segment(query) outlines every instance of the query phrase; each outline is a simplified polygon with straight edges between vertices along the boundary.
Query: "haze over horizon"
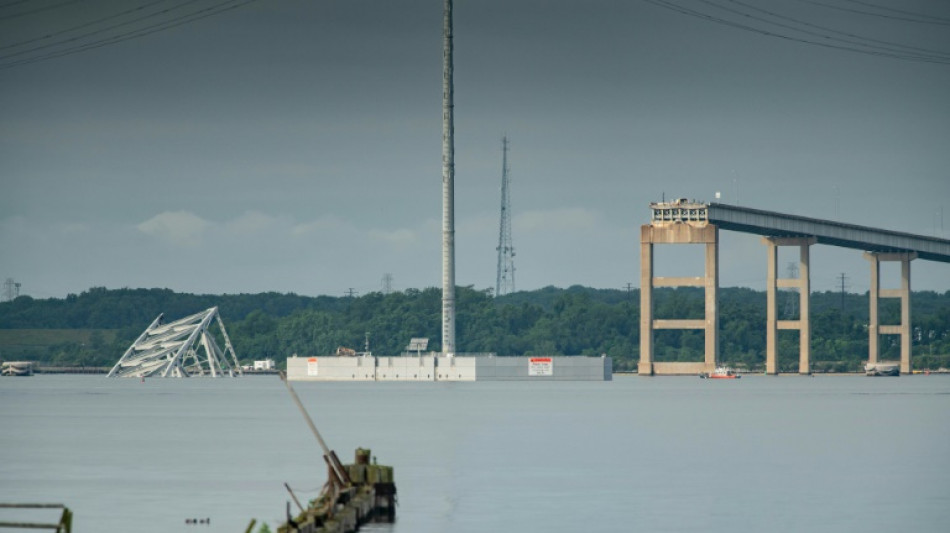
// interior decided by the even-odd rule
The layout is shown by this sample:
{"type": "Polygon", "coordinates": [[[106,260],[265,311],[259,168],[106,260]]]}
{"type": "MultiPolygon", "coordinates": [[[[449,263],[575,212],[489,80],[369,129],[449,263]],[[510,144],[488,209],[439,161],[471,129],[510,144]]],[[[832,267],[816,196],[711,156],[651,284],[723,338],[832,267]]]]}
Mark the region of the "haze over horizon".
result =
{"type": "MultiPolygon", "coordinates": [[[[337,296],[382,290],[383,275],[391,274],[393,290],[438,286],[441,272],[441,0],[349,0],[260,2],[99,0],[77,3],[37,0],[0,6],[0,280],[14,278],[34,298],[62,297],[96,286],[158,288],[201,294],[276,292],[337,296]],[[230,6],[138,38],[120,38],[146,22],[131,22],[88,38],[114,41],[79,53],[16,64],[85,42],[78,35],[154,12],[153,21],[230,6]]],[[[639,226],[649,221],[648,202],[679,196],[720,202],[950,239],[950,3],[931,1],[772,1],[458,0],[454,3],[457,284],[494,288],[499,217],[502,134],[510,138],[512,225],[517,290],[577,285],[619,289],[639,282],[639,226]]],[[[721,232],[720,284],[764,290],[766,254],[758,236],[721,232]]],[[[812,247],[812,291],[838,290],[842,273],[849,293],[868,290],[869,267],[859,250],[812,247]]],[[[700,275],[699,251],[658,247],[657,275],[700,275]]],[[[950,291],[950,265],[917,260],[912,263],[912,289],[950,291]]],[[[883,285],[896,286],[897,270],[885,264],[883,285]]],[[[798,258],[782,251],[780,270],[798,258]]]]}

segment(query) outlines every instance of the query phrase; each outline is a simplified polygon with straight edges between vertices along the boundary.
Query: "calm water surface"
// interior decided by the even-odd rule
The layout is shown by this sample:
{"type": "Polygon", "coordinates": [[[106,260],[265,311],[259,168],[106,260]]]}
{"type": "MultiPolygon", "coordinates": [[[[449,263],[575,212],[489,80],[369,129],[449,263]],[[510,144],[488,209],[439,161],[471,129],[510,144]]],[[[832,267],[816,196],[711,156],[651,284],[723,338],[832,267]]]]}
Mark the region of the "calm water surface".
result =
{"type": "MultiPolygon", "coordinates": [[[[840,532],[949,531],[950,525],[950,375],[871,378],[855,376],[783,377],[747,376],[738,381],[720,382],[691,378],[646,378],[619,376],[607,383],[295,383],[295,387],[330,446],[348,463],[356,446],[370,447],[380,463],[394,465],[399,493],[398,522],[369,529],[383,532],[592,531],[840,532]]],[[[243,532],[251,517],[275,527],[284,517],[287,483],[303,497],[313,497],[327,475],[317,443],[278,378],[129,380],[90,376],[38,376],[0,379],[0,502],[63,502],[75,512],[75,532],[117,533],[130,531],[243,532]],[[211,525],[184,525],[187,518],[211,518],[211,525]]],[[[0,522],[15,516],[3,511],[0,522]]]]}

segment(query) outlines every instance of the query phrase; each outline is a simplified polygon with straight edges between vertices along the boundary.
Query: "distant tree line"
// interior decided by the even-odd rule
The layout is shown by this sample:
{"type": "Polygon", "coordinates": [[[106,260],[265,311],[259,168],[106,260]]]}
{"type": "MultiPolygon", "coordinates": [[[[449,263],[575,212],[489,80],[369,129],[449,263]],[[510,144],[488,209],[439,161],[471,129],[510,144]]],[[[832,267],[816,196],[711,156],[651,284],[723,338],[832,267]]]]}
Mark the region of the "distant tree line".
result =
{"type": "MultiPolygon", "coordinates": [[[[0,304],[0,329],[93,330],[87,342],[51,342],[44,347],[21,350],[16,357],[54,364],[108,366],[114,364],[131,343],[162,312],[169,322],[217,305],[239,358],[246,362],[269,357],[281,363],[288,355],[332,355],[340,345],[362,351],[367,334],[372,352],[382,355],[400,355],[412,337],[430,337],[430,350],[440,350],[441,292],[435,288],[351,297],[313,297],[274,293],[223,295],[180,294],[166,289],[107,289],[98,287],[60,299],[34,299],[26,295],[0,304]]],[[[457,351],[506,355],[610,355],[618,370],[635,370],[639,355],[639,290],[607,290],[575,286],[565,289],[550,287],[493,298],[489,291],[459,286],[457,293],[457,351]]],[[[868,295],[819,292],[811,294],[813,370],[818,371],[858,371],[868,354],[868,295]]],[[[723,362],[753,370],[764,368],[766,293],[744,288],[720,288],[720,357],[723,362]]],[[[913,294],[914,368],[950,367],[950,291],[945,293],[917,292],[913,294]]],[[[703,358],[704,333],[700,331],[661,330],[654,335],[657,361],[697,361],[703,358]]],[[[663,288],[655,291],[655,318],[703,318],[704,298],[701,288],[663,288]]],[[[798,372],[798,331],[779,331],[779,366],[782,371],[798,372]]],[[[795,319],[797,294],[781,290],[778,308],[781,319],[795,319]]],[[[899,323],[900,311],[897,300],[884,299],[881,306],[881,324],[899,323]]],[[[899,359],[899,336],[882,336],[882,359],[899,359]]]]}

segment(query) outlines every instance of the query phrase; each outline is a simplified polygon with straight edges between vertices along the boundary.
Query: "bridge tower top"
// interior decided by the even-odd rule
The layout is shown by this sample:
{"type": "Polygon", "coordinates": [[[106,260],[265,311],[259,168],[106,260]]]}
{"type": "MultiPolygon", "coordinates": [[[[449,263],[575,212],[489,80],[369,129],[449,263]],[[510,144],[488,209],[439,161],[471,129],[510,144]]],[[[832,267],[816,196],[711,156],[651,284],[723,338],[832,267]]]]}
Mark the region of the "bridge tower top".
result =
{"type": "Polygon", "coordinates": [[[696,225],[706,225],[708,222],[708,204],[694,200],[683,198],[679,198],[666,202],[650,202],[650,208],[652,212],[651,221],[651,225],[660,226],[676,223],[690,223],[696,225]]]}

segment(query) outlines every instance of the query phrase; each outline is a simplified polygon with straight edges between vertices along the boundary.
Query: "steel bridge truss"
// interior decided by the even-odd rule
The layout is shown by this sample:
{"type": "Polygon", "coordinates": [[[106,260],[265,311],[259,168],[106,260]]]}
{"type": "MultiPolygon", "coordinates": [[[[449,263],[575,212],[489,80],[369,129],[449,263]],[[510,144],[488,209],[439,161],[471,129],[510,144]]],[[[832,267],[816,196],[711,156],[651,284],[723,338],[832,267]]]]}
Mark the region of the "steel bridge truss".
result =
{"type": "Polygon", "coordinates": [[[126,351],[109,373],[108,377],[150,377],[233,376],[242,374],[237,358],[217,308],[217,306],[170,323],[163,323],[164,314],[159,315],[126,351]],[[218,347],[213,334],[209,329],[213,322],[217,323],[220,334],[224,341],[224,350],[218,347]]]}

